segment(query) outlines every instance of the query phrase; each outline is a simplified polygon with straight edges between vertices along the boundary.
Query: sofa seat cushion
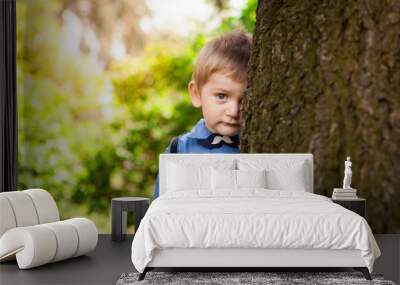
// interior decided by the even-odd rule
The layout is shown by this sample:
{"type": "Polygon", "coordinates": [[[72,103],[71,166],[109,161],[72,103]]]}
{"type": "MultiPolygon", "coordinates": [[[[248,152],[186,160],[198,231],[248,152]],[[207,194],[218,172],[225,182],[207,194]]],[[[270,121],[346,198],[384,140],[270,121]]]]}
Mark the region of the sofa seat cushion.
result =
{"type": "Polygon", "coordinates": [[[50,223],[24,227],[19,227],[8,230],[0,239],[0,261],[4,261],[12,259],[16,257],[17,262],[20,269],[26,269],[61,260],[82,255],[91,251],[97,246],[98,234],[97,229],[93,222],[85,218],[74,218],[72,219],[50,223]]]}

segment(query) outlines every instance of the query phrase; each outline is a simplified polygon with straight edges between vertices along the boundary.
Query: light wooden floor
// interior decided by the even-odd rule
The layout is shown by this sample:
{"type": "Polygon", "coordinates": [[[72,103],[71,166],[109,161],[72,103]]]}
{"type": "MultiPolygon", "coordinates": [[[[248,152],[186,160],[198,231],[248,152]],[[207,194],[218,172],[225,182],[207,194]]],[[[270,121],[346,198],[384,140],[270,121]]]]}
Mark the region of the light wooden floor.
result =
{"type": "MultiPolygon", "coordinates": [[[[100,235],[98,245],[95,251],[91,253],[87,256],[83,256],[27,270],[19,270],[15,261],[0,264],[0,285],[17,284],[115,284],[121,274],[125,272],[133,272],[134,268],[131,262],[130,256],[130,252],[132,237],[121,243],[112,242],[110,235],[100,235]]],[[[379,273],[384,274],[385,279],[393,280],[396,284],[400,282],[400,235],[374,235],[382,252],[382,256],[375,262],[374,273],[379,273]]],[[[338,268],[337,271],[343,271],[343,269],[338,268]]],[[[336,271],[333,268],[328,271],[336,271]]],[[[312,269],[306,271],[318,271],[312,269]]],[[[288,268],[287,271],[292,271],[288,268]]]]}

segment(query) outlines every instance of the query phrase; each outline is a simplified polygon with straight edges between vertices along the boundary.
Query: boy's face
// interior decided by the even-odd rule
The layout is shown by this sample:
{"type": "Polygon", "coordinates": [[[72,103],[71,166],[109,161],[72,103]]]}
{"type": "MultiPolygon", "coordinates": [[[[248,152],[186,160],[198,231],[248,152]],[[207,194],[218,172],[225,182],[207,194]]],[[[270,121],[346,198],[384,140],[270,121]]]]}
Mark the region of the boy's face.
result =
{"type": "Polygon", "coordinates": [[[190,81],[188,88],[191,98],[193,106],[198,107],[202,107],[202,111],[206,126],[210,132],[231,136],[239,134],[240,107],[240,103],[246,88],[246,83],[233,81],[231,78],[221,73],[216,72],[212,74],[200,91],[197,87],[194,81],[190,81]]]}

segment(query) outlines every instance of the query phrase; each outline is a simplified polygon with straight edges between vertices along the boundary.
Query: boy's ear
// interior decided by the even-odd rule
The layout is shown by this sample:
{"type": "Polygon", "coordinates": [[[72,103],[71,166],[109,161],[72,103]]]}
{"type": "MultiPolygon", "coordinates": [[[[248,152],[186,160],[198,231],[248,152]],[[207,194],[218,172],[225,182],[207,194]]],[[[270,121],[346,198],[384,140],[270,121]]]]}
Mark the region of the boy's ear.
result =
{"type": "Polygon", "coordinates": [[[195,108],[201,107],[201,102],[200,93],[197,87],[197,85],[194,80],[191,80],[188,85],[188,91],[190,95],[192,104],[195,108]]]}

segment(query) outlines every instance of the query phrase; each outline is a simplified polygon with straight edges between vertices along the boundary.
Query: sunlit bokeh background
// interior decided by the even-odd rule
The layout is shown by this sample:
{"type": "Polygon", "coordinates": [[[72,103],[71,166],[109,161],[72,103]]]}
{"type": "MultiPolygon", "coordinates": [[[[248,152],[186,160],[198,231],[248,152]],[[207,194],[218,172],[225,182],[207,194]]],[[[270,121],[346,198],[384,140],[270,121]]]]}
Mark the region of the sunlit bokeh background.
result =
{"type": "Polygon", "coordinates": [[[48,190],[57,201],[62,219],[84,215],[93,220],[101,233],[110,233],[111,198],[123,196],[152,196],[158,165],[158,155],[163,152],[173,136],[189,131],[201,116],[201,111],[192,107],[187,92],[187,87],[197,53],[207,40],[224,32],[239,28],[253,33],[257,0],[167,0],[17,0],[17,75],[19,142],[19,189],[40,188],[48,190]]]}

